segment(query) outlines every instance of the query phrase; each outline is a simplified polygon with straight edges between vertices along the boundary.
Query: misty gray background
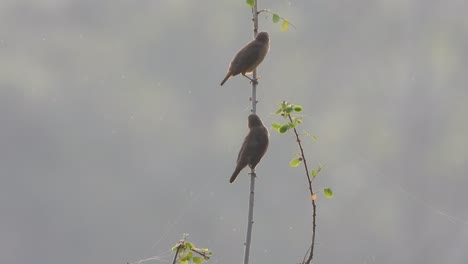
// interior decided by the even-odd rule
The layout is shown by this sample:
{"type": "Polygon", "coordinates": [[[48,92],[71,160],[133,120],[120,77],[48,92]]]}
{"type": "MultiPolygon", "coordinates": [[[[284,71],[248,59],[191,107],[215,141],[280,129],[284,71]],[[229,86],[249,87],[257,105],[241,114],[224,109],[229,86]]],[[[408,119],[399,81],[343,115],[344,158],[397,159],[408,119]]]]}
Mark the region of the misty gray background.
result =
{"type": "MultiPolygon", "coordinates": [[[[241,263],[246,224],[249,181],[245,170],[234,184],[227,184],[246,130],[251,85],[243,77],[232,78],[222,87],[218,86],[234,53],[252,38],[251,12],[244,1],[140,0],[134,1],[1,0],[0,10],[0,263],[126,263],[157,256],[150,263],[164,263],[173,259],[169,249],[186,233],[197,246],[209,248],[215,253],[210,263],[241,263]]],[[[330,186],[336,194],[332,200],[318,196],[318,221],[315,263],[468,263],[468,177],[468,91],[468,2],[415,0],[297,1],[263,1],[259,7],[273,9],[296,25],[287,32],[280,32],[280,25],[271,23],[271,15],[260,14],[260,29],[270,32],[271,51],[259,69],[258,112],[267,126],[281,119],[273,115],[279,101],[288,100],[304,106],[304,129],[318,137],[317,143],[305,138],[304,143],[310,167],[325,163],[323,172],[314,183],[317,189],[330,186]]],[[[298,263],[310,243],[310,202],[303,170],[290,168],[288,162],[298,152],[292,135],[279,135],[271,129],[270,148],[257,169],[255,219],[251,263],[298,263]]]]}

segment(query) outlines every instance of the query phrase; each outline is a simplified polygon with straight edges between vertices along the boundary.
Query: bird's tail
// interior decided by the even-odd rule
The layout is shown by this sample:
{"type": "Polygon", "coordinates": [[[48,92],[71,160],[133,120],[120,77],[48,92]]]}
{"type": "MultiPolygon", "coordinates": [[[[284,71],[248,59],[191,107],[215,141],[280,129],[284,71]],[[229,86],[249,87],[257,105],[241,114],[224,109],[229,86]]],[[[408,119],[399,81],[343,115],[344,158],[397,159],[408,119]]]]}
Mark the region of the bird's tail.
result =
{"type": "Polygon", "coordinates": [[[221,83],[221,87],[231,76],[231,74],[229,71],[226,76],[221,83]]]}
{"type": "Polygon", "coordinates": [[[233,183],[242,169],[243,169],[242,166],[236,166],[236,168],[231,177],[229,181],[231,183],[233,183]]]}

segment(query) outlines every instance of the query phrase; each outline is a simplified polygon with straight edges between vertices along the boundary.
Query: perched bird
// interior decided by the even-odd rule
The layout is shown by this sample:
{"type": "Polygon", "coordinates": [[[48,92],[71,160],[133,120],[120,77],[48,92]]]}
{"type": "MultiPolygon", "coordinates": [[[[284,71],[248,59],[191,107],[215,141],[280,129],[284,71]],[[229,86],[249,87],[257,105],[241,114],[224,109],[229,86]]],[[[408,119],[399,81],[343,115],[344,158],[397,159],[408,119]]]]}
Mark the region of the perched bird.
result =
{"type": "Polygon", "coordinates": [[[236,168],[231,177],[229,182],[232,184],[242,169],[243,169],[248,165],[253,171],[266,152],[269,144],[269,133],[267,129],[263,124],[260,118],[255,114],[250,114],[248,118],[248,122],[249,132],[245,138],[241,148],[238,155],[237,164],[236,168]]]}
{"type": "Polygon", "coordinates": [[[261,32],[257,34],[255,39],[250,42],[240,50],[238,52],[232,60],[229,66],[227,74],[223,81],[221,83],[221,87],[231,76],[235,76],[241,74],[252,81],[255,81],[249,77],[244,74],[248,73],[252,73],[263,60],[267,54],[269,50],[269,36],[267,32],[261,32]]]}

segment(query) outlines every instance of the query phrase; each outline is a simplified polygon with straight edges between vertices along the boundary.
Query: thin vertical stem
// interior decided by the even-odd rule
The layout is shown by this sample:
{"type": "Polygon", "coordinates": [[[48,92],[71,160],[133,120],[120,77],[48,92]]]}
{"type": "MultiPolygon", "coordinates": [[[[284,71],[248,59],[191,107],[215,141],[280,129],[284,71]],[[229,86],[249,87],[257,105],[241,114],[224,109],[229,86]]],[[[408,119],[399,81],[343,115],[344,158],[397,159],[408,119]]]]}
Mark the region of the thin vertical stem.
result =
{"type": "Polygon", "coordinates": [[[171,264],[175,264],[179,253],[180,249],[182,245],[180,243],[177,247],[176,252],[174,256],[173,263],[171,264]]]}
{"type": "MultiPolygon", "coordinates": [[[[254,29],[253,27],[254,35],[254,39],[255,39],[258,33],[258,17],[257,0],[256,0],[253,9],[252,7],[253,19],[254,29]]],[[[256,94],[257,82],[255,81],[253,82],[252,83],[252,94],[251,98],[252,102],[252,108],[251,112],[255,114],[256,114],[256,107],[257,103],[256,94]]],[[[257,80],[257,75],[256,68],[253,72],[252,78],[253,80],[257,80]]]]}
{"type": "MultiPolygon", "coordinates": [[[[250,183],[249,208],[248,213],[248,221],[246,238],[244,256],[244,264],[248,264],[249,262],[250,252],[251,238],[253,222],[254,193],[255,187],[255,180],[256,176],[255,171],[251,168],[250,177],[251,180],[250,183]]],[[[254,29],[254,40],[257,35],[258,31],[258,17],[257,0],[256,0],[253,8],[252,9],[254,29]]],[[[257,101],[256,94],[257,82],[253,81],[252,84],[252,93],[251,97],[252,107],[251,112],[256,114],[256,109],[257,101]]],[[[257,79],[257,74],[255,69],[252,77],[254,81],[257,79]]]]}
{"type": "Polygon", "coordinates": [[[249,262],[250,249],[253,220],[253,215],[254,199],[255,179],[255,172],[251,172],[250,191],[248,219],[247,233],[246,238],[244,256],[244,264],[248,264],[249,262]]]}

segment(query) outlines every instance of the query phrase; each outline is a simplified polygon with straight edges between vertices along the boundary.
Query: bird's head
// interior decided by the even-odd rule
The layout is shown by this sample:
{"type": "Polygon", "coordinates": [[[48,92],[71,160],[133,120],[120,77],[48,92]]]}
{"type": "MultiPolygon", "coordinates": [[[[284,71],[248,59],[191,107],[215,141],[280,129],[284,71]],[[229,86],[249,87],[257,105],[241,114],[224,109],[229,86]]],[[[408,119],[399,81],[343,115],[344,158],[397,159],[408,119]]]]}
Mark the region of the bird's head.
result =
{"type": "Polygon", "coordinates": [[[260,118],[255,114],[250,114],[248,118],[248,127],[251,128],[261,126],[263,126],[263,124],[260,118]]]}

